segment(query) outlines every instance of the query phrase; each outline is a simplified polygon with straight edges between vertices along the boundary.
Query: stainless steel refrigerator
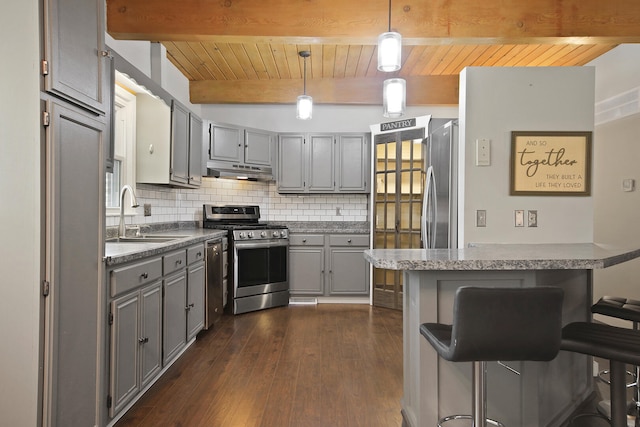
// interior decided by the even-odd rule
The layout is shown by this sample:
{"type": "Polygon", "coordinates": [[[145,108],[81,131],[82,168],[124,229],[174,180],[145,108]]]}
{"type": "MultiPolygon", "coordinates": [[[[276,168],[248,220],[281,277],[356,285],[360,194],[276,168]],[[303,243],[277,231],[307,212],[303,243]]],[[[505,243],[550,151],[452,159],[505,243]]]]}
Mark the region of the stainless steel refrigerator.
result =
{"type": "Polygon", "coordinates": [[[457,248],[457,215],[458,157],[458,120],[451,120],[431,131],[426,139],[426,166],[427,166],[423,196],[421,222],[421,239],[423,248],[457,248]]]}

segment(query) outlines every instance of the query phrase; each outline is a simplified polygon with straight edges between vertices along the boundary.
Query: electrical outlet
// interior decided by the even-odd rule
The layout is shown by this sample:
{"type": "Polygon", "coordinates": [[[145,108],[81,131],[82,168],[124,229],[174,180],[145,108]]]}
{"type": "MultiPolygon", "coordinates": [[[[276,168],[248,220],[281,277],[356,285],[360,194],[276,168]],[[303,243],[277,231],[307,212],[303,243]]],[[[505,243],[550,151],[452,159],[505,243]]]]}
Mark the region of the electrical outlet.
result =
{"type": "Polygon", "coordinates": [[[524,227],[524,210],[515,210],[515,227],[524,227]]]}
{"type": "Polygon", "coordinates": [[[529,210],[528,213],[528,227],[537,227],[538,218],[537,215],[537,210],[529,210]]]}
{"type": "Polygon", "coordinates": [[[486,227],[486,210],[477,210],[476,213],[476,226],[479,227],[486,227]]]}
{"type": "Polygon", "coordinates": [[[145,203],[144,206],[144,216],[151,216],[151,204],[147,203],[145,203]]]}

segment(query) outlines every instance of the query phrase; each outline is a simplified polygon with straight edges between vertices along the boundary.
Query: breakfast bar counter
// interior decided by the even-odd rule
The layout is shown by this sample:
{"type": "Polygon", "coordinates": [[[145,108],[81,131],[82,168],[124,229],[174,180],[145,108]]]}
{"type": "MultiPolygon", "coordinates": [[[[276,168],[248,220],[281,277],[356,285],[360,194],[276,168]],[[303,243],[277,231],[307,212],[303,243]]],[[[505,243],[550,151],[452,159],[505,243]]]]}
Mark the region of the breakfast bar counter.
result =
{"type": "MultiPolygon", "coordinates": [[[[622,263],[640,257],[640,249],[621,248],[608,245],[583,243],[579,244],[480,244],[458,249],[374,249],[365,251],[364,257],[376,268],[403,270],[403,319],[404,395],[402,401],[403,426],[412,427],[435,426],[439,418],[447,415],[471,412],[471,363],[452,363],[439,359],[435,351],[420,334],[419,325],[426,322],[451,323],[455,289],[463,286],[508,287],[558,286],[564,290],[563,323],[591,320],[590,307],[592,303],[592,271],[622,263]]],[[[523,362],[489,363],[487,370],[487,415],[509,426],[534,427],[556,427],[562,425],[573,411],[592,393],[593,383],[591,358],[577,353],[562,352],[552,362],[523,362]]]]}

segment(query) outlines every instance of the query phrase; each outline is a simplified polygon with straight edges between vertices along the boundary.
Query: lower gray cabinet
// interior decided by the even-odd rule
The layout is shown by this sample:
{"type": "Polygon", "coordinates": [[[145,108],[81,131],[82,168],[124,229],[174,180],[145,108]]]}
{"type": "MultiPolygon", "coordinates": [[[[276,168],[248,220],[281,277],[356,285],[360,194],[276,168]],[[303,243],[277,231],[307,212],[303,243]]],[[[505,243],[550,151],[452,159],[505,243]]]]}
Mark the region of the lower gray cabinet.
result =
{"type": "Polygon", "coordinates": [[[158,377],[164,367],[174,360],[183,350],[187,344],[204,326],[204,298],[205,280],[204,243],[148,258],[111,269],[108,273],[109,281],[109,319],[110,329],[109,378],[109,395],[107,399],[109,418],[113,418],[133,400],[140,396],[141,391],[158,377]]]}
{"type": "Polygon", "coordinates": [[[296,235],[290,234],[289,262],[289,273],[290,295],[296,295],[315,296],[324,294],[325,253],[324,242],[324,235],[296,235]]]}
{"type": "Polygon", "coordinates": [[[290,238],[289,262],[290,266],[289,277],[291,296],[364,296],[369,294],[369,267],[362,253],[369,247],[369,240],[368,235],[356,234],[299,234],[291,233],[290,238]]]}
{"type": "Polygon", "coordinates": [[[328,287],[329,295],[369,295],[369,264],[364,258],[363,251],[368,249],[369,243],[368,235],[329,235],[329,282],[328,287]]]}
{"type": "Polygon", "coordinates": [[[163,363],[167,363],[174,359],[181,351],[187,343],[186,336],[186,312],[187,300],[186,296],[187,286],[186,272],[183,270],[178,273],[165,279],[163,284],[164,290],[163,343],[163,363]]]}
{"type": "Polygon", "coordinates": [[[110,394],[112,401],[109,414],[111,418],[132,400],[162,369],[162,282],[158,281],[139,290],[131,292],[112,301],[111,306],[111,323],[110,394]]]}
{"type": "Polygon", "coordinates": [[[205,274],[204,251],[204,244],[191,247],[187,251],[188,266],[187,269],[187,303],[186,307],[187,317],[187,321],[186,338],[187,342],[194,338],[204,327],[205,319],[205,274]]]}

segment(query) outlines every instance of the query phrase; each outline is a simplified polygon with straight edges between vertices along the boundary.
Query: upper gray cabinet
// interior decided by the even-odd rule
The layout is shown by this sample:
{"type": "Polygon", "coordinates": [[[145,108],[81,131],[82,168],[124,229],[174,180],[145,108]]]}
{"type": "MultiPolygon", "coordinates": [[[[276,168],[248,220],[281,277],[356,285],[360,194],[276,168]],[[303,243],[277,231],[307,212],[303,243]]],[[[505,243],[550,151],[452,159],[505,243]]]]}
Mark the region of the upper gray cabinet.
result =
{"type": "Polygon", "coordinates": [[[104,114],[108,111],[110,90],[105,75],[109,73],[110,55],[105,51],[104,42],[105,27],[104,23],[105,7],[104,0],[44,0],[44,57],[42,65],[42,72],[44,76],[44,87],[46,91],[79,105],[97,114],[104,114]]]}
{"type": "Polygon", "coordinates": [[[270,168],[273,162],[273,156],[275,141],[275,135],[273,132],[230,125],[217,123],[210,123],[210,140],[209,159],[215,163],[220,162],[227,162],[229,167],[237,166],[246,167],[254,166],[259,168],[263,167],[270,168]]]}
{"type": "Polygon", "coordinates": [[[202,121],[181,104],[173,100],[170,107],[161,99],[140,92],[137,96],[136,127],[136,181],[141,183],[162,184],[191,188],[196,188],[201,184],[202,170],[202,121]]]}
{"type": "Polygon", "coordinates": [[[370,154],[367,134],[281,134],[279,138],[278,151],[278,171],[277,180],[278,192],[283,193],[368,193],[369,189],[370,154]]]}

